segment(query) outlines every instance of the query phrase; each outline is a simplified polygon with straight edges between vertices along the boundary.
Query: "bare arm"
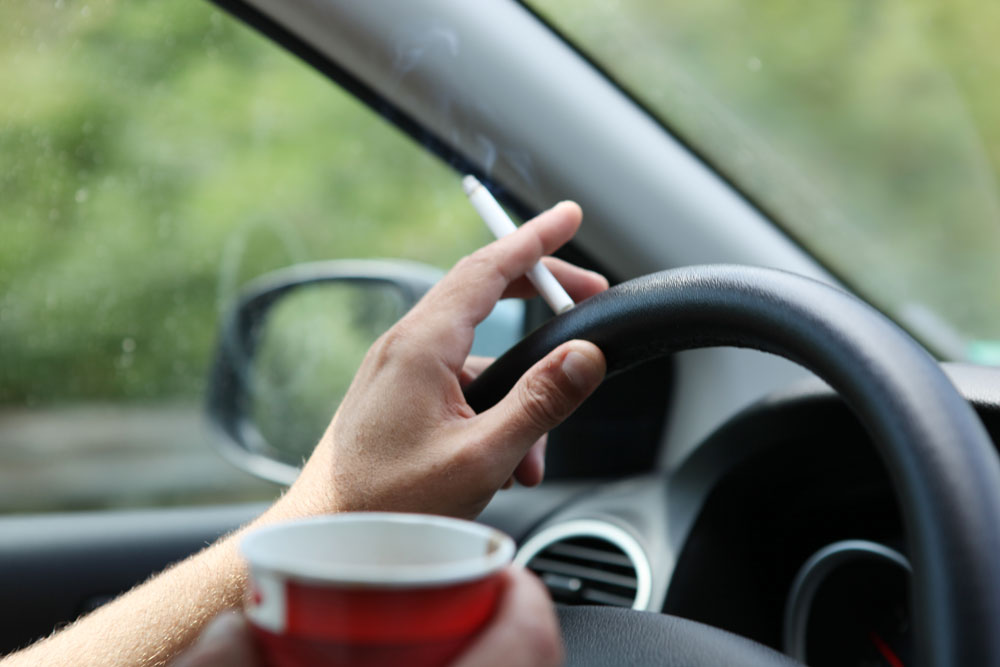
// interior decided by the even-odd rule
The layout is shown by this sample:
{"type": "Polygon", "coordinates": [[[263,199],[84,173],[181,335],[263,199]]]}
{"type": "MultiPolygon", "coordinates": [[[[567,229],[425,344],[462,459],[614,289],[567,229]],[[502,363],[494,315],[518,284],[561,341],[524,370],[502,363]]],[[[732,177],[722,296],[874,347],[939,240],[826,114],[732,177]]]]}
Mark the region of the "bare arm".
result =
{"type": "Polygon", "coordinates": [[[302,515],[307,508],[295,507],[295,496],[286,495],[254,522],[161,573],[58,633],[0,661],[3,667],[49,665],[54,667],[93,665],[164,665],[199,634],[206,622],[224,610],[241,606],[247,572],[238,551],[238,543],[244,532],[256,526],[302,515]]]}
{"type": "MultiPolygon", "coordinates": [[[[603,354],[584,340],[567,342],[535,365],[497,406],[478,415],[466,404],[460,387],[476,369],[465,367],[475,327],[502,297],[531,295],[531,288],[523,276],[530,266],[569,240],[580,225],[581,212],[575,204],[560,204],[508,236],[463,259],[418,305],[370,348],[340,408],[297,481],[282,498],[256,521],[169,569],[60,632],[0,662],[3,667],[30,665],[163,665],[191,643],[213,616],[241,604],[247,575],[237,548],[246,530],[279,520],[350,510],[397,510],[474,518],[512,475],[531,485],[542,478],[539,440],[573,411],[599,385],[605,370],[603,354]]],[[[603,277],[554,260],[549,266],[576,299],[585,298],[608,287],[603,277]]]]}

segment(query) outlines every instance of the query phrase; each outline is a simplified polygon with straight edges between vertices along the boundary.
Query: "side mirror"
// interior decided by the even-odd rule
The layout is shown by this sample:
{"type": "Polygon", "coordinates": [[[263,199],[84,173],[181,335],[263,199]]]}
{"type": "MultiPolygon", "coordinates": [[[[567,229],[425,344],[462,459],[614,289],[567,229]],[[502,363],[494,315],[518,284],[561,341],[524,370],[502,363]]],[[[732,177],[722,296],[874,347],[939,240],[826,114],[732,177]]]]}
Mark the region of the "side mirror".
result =
{"type": "MultiPolygon", "coordinates": [[[[283,484],[291,483],[323,433],[371,343],[405,314],[444,273],[427,265],[395,260],[335,260],[297,265],[267,274],[247,284],[222,322],[208,392],[208,416],[222,432],[221,451],[226,458],[252,474],[283,484]]],[[[473,354],[497,356],[524,334],[524,307],[521,301],[502,302],[477,330],[473,354]]]]}

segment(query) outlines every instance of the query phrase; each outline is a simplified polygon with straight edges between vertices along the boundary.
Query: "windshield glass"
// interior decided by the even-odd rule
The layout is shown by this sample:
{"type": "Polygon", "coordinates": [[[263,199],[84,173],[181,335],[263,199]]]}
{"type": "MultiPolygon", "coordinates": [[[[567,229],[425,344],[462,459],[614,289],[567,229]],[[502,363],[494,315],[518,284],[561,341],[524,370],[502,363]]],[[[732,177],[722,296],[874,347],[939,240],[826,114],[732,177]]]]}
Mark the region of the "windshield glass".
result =
{"type": "Polygon", "coordinates": [[[762,1],[714,0],[693,3],[685,0],[536,0],[533,7],[588,54],[672,130],[724,174],[848,284],[922,338],[944,357],[1000,363],[1000,300],[1000,207],[995,166],[1000,159],[1000,97],[995,93],[1000,54],[994,43],[1000,5],[986,2],[941,3],[928,0],[762,1]]]}

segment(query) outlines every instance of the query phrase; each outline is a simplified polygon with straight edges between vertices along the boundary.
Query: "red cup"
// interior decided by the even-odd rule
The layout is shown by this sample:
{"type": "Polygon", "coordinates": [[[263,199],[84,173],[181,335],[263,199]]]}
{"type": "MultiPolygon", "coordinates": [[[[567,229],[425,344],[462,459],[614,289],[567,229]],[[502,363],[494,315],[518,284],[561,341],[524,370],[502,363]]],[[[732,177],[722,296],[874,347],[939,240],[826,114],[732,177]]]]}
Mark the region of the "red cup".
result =
{"type": "Polygon", "coordinates": [[[338,666],[367,667],[395,665],[422,667],[446,665],[462,652],[493,615],[502,591],[502,573],[514,554],[514,543],[507,535],[488,527],[467,521],[427,515],[384,513],[346,513],[268,526],[253,532],[242,542],[242,551],[250,566],[250,585],[245,609],[267,665],[275,667],[338,666]]]}

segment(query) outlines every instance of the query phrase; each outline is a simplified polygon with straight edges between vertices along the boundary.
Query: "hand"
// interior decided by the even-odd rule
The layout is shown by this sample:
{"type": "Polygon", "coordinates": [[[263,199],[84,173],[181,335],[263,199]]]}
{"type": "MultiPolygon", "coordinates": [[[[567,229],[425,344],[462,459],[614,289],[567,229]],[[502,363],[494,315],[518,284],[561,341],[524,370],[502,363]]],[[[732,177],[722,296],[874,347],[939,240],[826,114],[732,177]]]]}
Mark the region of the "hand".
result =
{"type": "MultiPolygon", "coordinates": [[[[371,347],[328,430],[283,502],[295,505],[295,514],[358,510],[410,511],[474,518],[514,473],[525,483],[537,483],[543,474],[542,445],[531,447],[568,416],[602,381],[606,366],[601,351],[588,341],[568,341],[532,367],[498,405],[477,416],[464,400],[461,384],[477,371],[474,363],[465,368],[476,325],[486,317],[500,298],[532,296],[535,291],[523,275],[535,263],[567,242],[578,229],[582,214],[574,203],[562,203],[522,226],[518,231],[481,249],[460,261],[413,309],[371,347]]],[[[607,288],[607,280],[596,274],[548,257],[546,263],[574,299],[581,300],[607,288]]]]}
{"type": "MultiPolygon", "coordinates": [[[[513,568],[506,572],[507,584],[495,616],[468,650],[459,657],[453,667],[553,667],[562,663],[563,650],[553,606],[544,587],[535,576],[524,570],[513,568]]],[[[243,615],[235,611],[228,611],[216,617],[207,627],[195,643],[172,663],[170,667],[257,667],[261,665],[248,624],[243,615]]]]}
{"type": "MultiPolygon", "coordinates": [[[[506,490],[512,487],[516,480],[526,487],[536,486],[544,479],[545,457],[547,445],[547,434],[543,434],[532,446],[516,468],[513,475],[508,478],[501,488],[506,490]]],[[[494,362],[495,358],[475,356],[471,356],[466,359],[459,381],[463,391],[470,384],[487,368],[494,362]]]]}
{"type": "Polygon", "coordinates": [[[547,591],[542,583],[531,572],[518,568],[512,568],[507,571],[508,585],[494,618],[476,641],[456,662],[453,667],[554,667],[563,663],[564,653],[555,611],[547,591]]]}

